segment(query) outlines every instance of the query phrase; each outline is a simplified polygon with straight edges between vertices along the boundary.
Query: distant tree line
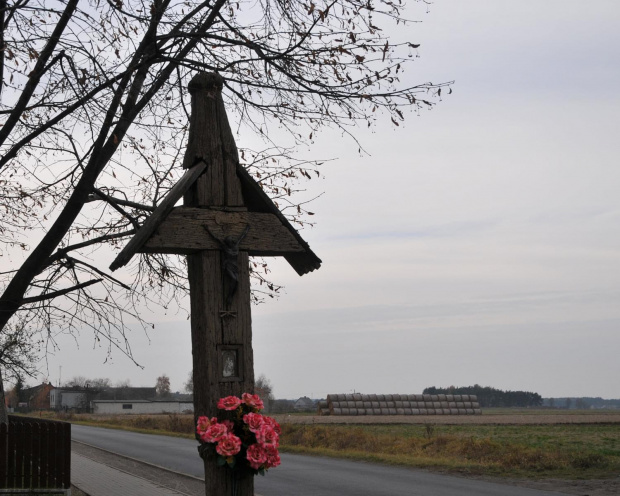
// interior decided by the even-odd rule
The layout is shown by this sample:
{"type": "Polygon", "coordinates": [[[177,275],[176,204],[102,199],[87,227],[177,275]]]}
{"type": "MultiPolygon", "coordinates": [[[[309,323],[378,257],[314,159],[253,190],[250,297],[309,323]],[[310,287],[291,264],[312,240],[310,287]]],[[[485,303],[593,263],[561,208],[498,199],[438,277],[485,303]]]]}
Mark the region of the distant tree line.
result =
{"type": "Polygon", "coordinates": [[[295,412],[295,408],[294,408],[296,400],[288,399],[276,399],[271,402],[270,407],[271,408],[270,413],[290,413],[295,412]]]}
{"type": "Polygon", "coordinates": [[[446,388],[429,387],[423,390],[423,394],[459,394],[476,395],[479,403],[481,407],[535,407],[543,405],[543,399],[538,393],[523,391],[505,391],[491,387],[476,385],[472,386],[462,387],[451,386],[446,388]]]}
{"type": "Polygon", "coordinates": [[[620,399],[604,399],[600,397],[557,397],[555,398],[544,398],[543,402],[543,406],[554,408],[577,409],[602,408],[620,408],[620,399]]]}

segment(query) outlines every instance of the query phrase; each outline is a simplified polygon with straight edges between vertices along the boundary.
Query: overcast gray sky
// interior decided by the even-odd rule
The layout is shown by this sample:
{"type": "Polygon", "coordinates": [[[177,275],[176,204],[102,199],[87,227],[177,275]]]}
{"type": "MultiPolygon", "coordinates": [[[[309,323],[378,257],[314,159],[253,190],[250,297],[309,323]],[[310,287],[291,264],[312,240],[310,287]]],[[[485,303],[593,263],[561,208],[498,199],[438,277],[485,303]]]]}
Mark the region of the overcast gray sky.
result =
{"type": "MultiPolygon", "coordinates": [[[[255,369],[273,381],[276,397],[323,396],[331,392],[418,393],[428,386],[488,385],[504,389],[536,391],[544,396],[588,396],[620,397],[620,303],[620,173],[618,163],[620,155],[620,2],[613,0],[436,0],[427,14],[417,9],[411,12],[424,23],[411,26],[409,38],[421,44],[420,57],[406,75],[412,83],[455,80],[453,91],[433,111],[407,115],[406,123],[357,133],[370,156],[359,156],[353,142],[329,132],[319,136],[308,156],[339,158],[324,167],[325,178],[310,182],[308,195],[326,192],[312,207],[318,224],[302,233],[325,263],[319,271],[300,278],[285,262],[273,262],[273,279],[287,287],[280,299],[253,308],[255,369]]],[[[49,360],[49,378],[56,384],[61,363],[63,380],[75,375],[110,377],[113,381],[130,378],[133,385],[154,385],[157,376],[167,372],[175,389],[181,389],[191,367],[189,322],[179,315],[158,317],[149,342],[140,331],[133,338],[133,353],[145,369],[138,369],[120,355],[104,364],[105,352],[91,349],[90,336],[85,334],[78,342],[64,341],[62,351],[49,360]]]]}

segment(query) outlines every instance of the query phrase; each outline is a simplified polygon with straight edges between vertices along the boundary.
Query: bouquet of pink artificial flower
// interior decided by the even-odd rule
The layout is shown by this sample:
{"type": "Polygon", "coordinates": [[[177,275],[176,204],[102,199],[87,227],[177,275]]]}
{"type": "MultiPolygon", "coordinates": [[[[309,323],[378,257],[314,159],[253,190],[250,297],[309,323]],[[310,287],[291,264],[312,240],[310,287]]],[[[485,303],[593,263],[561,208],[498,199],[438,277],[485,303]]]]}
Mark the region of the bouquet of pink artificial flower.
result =
{"type": "Polygon", "coordinates": [[[210,419],[205,416],[199,417],[197,423],[197,433],[201,441],[199,449],[200,455],[204,458],[209,452],[217,454],[216,463],[221,466],[226,466],[240,474],[247,473],[264,475],[266,470],[280,465],[280,457],[278,453],[280,426],[273,418],[257,413],[264,408],[262,400],[258,396],[244,393],[241,398],[231,396],[219,399],[218,409],[227,411],[234,412],[234,420],[224,420],[220,421],[214,417],[210,419]]]}

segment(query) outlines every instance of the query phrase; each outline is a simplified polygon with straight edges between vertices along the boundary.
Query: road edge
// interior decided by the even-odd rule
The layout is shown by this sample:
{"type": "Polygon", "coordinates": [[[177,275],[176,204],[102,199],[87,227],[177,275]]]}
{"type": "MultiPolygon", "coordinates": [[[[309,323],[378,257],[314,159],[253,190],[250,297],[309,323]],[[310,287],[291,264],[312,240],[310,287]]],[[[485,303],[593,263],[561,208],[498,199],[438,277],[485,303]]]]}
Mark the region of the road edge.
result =
{"type": "Polygon", "coordinates": [[[85,442],[72,439],[71,443],[75,443],[87,446],[92,449],[104,452],[117,457],[129,460],[133,462],[163,471],[167,472],[172,473],[178,476],[186,477],[195,481],[204,482],[204,479],[188,474],[181,472],[176,471],[159,465],[147,462],[125,455],[121,454],[105,449],[99,447],[85,442]]]}

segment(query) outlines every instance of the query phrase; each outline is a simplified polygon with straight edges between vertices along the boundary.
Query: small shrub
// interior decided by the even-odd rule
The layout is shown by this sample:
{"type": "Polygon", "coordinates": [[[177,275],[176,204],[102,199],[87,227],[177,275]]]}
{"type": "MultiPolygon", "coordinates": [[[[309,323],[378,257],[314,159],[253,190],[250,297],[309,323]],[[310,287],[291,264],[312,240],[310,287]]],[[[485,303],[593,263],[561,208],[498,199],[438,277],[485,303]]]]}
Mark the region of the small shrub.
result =
{"type": "Polygon", "coordinates": [[[425,433],[424,436],[426,439],[430,439],[433,437],[435,430],[435,425],[431,424],[426,424],[424,425],[425,429],[425,433]]]}
{"type": "Polygon", "coordinates": [[[587,454],[577,454],[570,462],[571,467],[578,469],[604,468],[609,465],[608,460],[603,456],[599,454],[593,453],[587,454]]]}

